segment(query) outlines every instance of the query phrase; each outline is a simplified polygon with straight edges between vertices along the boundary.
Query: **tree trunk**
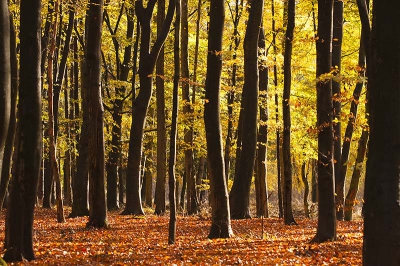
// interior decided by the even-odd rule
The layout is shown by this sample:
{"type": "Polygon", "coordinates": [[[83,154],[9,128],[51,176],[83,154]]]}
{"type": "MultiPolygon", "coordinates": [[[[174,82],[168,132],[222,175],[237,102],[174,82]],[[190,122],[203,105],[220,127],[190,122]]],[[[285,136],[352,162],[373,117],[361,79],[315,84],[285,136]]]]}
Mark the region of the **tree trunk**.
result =
{"type": "Polygon", "coordinates": [[[258,107],[256,103],[258,102],[259,81],[258,70],[258,40],[262,17],[264,0],[253,0],[250,9],[249,18],[246,30],[244,45],[244,83],[242,97],[242,102],[243,120],[247,122],[241,124],[243,130],[242,145],[238,174],[235,178],[230,194],[230,201],[231,217],[234,219],[250,218],[250,189],[254,166],[256,152],[257,138],[257,115],[258,107]]]}
{"type": "Polygon", "coordinates": [[[312,193],[311,191],[312,196],[311,196],[313,204],[318,202],[318,164],[317,160],[312,158],[311,160],[312,176],[312,193]]]}
{"type": "MultiPolygon", "coordinates": [[[[156,93],[157,115],[157,171],[156,180],[155,203],[155,214],[160,215],[164,214],[166,210],[165,196],[166,178],[167,173],[166,166],[166,142],[165,109],[164,66],[164,48],[161,48],[156,67],[156,93]]],[[[157,34],[160,34],[162,30],[162,25],[165,18],[165,0],[161,0],[157,2],[157,34]]]]}
{"type": "Polygon", "coordinates": [[[309,184],[307,178],[306,163],[305,161],[302,165],[301,172],[302,181],[304,185],[304,195],[303,200],[304,210],[306,218],[310,218],[310,213],[308,201],[309,189],[309,184]]]}
{"type": "MultiPolygon", "coordinates": [[[[333,110],[334,120],[333,124],[334,142],[334,162],[335,184],[335,193],[336,215],[337,220],[343,220],[344,214],[344,191],[345,181],[340,174],[341,164],[341,125],[341,97],[340,76],[338,80],[332,79],[333,110]]],[[[343,37],[343,8],[344,2],[341,0],[334,0],[333,9],[333,31],[332,54],[332,66],[335,70],[334,75],[340,75],[341,67],[342,41],[343,37]]]]}
{"type": "MultiPolygon", "coordinates": [[[[2,164],[0,161],[0,175],[1,179],[0,188],[0,210],[2,209],[5,198],[7,193],[9,181],[10,180],[11,162],[13,154],[14,142],[16,131],[16,102],[18,91],[18,71],[16,47],[16,36],[12,17],[10,16],[9,28],[10,34],[9,43],[10,53],[9,51],[10,59],[10,72],[11,76],[10,85],[10,104],[9,125],[6,139],[5,144],[3,158],[0,154],[0,160],[2,160],[2,164]]],[[[7,66],[7,61],[0,65],[4,68],[8,67],[7,66]]],[[[6,81],[0,85],[6,89],[7,83],[6,81]]],[[[6,14],[8,14],[8,7],[7,6],[6,14]]],[[[4,35],[4,39],[7,40],[5,36],[4,35]]],[[[7,53],[6,49],[3,50],[7,53]]],[[[8,71],[4,71],[5,74],[8,71]]],[[[3,15],[5,13],[0,13],[3,15]]],[[[4,33],[0,33],[0,35],[4,33]]]]}
{"type": "Polygon", "coordinates": [[[400,25],[398,21],[400,14],[400,9],[396,8],[399,2],[392,0],[375,1],[373,6],[371,39],[370,48],[367,58],[368,93],[370,135],[369,139],[364,198],[364,220],[363,265],[383,265],[394,266],[400,264],[400,218],[399,191],[400,177],[399,173],[400,155],[400,55],[398,52],[400,45],[400,25]]]}
{"type": "Polygon", "coordinates": [[[332,107],[332,81],[323,77],[330,72],[332,64],[331,55],[332,33],[332,22],[333,0],[318,0],[318,33],[316,46],[317,48],[317,116],[318,138],[318,222],[317,233],[313,240],[318,243],[336,240],[336,216],[334,186],[333,145],[333,131],[332,120],[333,114],[332,107]]]}
{"type": "Polygon", "coordinates": [[[19,137],[19,145],[16,150],[18,153],[18,158],[15,163],[18,168],[18,175],[14,176],[13,181],[10,198],[10,204],[7,210],[6,225],[6,251],[4,255],[4,259],[9,262],[14,261],[21,261],[23,257],[28,260],[35,259],[33,248],[33,220],[37,186],[37,182],[40,174],[40,170],[42,151],[41,88],[41,70],[40,66],[41,56],[41,42],[40,38],[41,22],[41,0],[22,0],[20,11],[21,18],[20,25],[20,78],[19,89],[19,120],[20,126],[19,137]]]}
{"type": "MultiPolygon", "coordinates": [[[[258,145],[257,153],[255,182],[256,190],[256,201],[257,217],[269,217],[268,208],[268,197],[267,174],[267,131],[268,111],[267,107],[268,79],[268,70],[266,62],[260,60],[259,65],[259,75],[260,107],[259,106],[260,118],[257,139],[257,147],[258,145]]],[[[262,26],[260,29],[258,42],[259,56],[266,56],[264,28],[262,26]]]]}
{"type": "Polygon", "coordinates": [[[126,205],[123,214],[129,214],[140,215],[144,214],[142,207],[140,195],[140,168],[142,152],[142,148],[143,132],[148,108],[152,93],[152,76],[158,55],[167,37],[172,21],[175,8],[174,0],[170,0],[166,18],[163,24],[162,30],[158,36],[151,50],[150,49],[151,22],[152,14],[156,2],[152,0],[147,5],[144,9],[142,1],[136,1],[135,6],[135,11],[141,26],[140,58],[139,65],[140,90],[132,110],[132,121],[130,135],[128,160],[126,181],[127,191],[126,205]]]}
{"type": "Polygon", "coordinates": [[[282,103],[284,128],[283,131],[283,142],[282,146],[283,166],[284,177],[283,188],[283,204],[284,210],[283,214],[284,218],[284,223],[288,225],[297,224],[293,216],[292,207],[292,171],[291,148],[291,118],[290,105],[291,83],[292,76],[291,69],[291,65],[293,34],[295,26],[295,0],[288,0],[287,27],[285,41],[284,66],[284,89],[282,103]]]}
{"type": "Polygon", "coordinates": [[[175,189],[176,179],[175,175],[176,153],[177,126],[179,98],[178,92],[180,77],[180,57],[179,53],[180,47],[180,31],[181,9],[181,4],[180,0],[175,0],[176,10],[175,22],[174,26],[175,30],[174,41],[174,70],[173,93],[172,122],[170,137],[170,144],[169,167],[169,194],[170,212],[169,229],[168,244],[174,244],[176,239],[176,206],[175,189]]]}
{"type": "Polygon", "coordinates": [[[345,202],[344,215],[344,219],[351,222],[352,218],[355,201],[358,191],[359,181],[361,176],[362,168],[366,152],[369,132],[365,130],[363,130],[362,134],[358,142],[358,145],[356,161],[348,192],[346,198],[345,202]]]}
{"type": "Polygon", "coordinates": [[[85,86],[87,90],[89,117],[88,115],[89,137],[88,141],[89,161],[89,220],[86,227],[96,227],[100,228],[108,226],[107,215],[107,208],[105,190],[105,159],[104,136],[103,128],[104,126],[104,112],[101,93],[101,37],[102,31],[101,31],[103,7],[103,0],[90,0],[86,16],[86,24],[87,30],[86,35],[85,64],[85,74],[87,75],[85,79],[85,86]]]}
{"type": "Polygon", "coordinates": [[[211,0],[210,5],[210,18],[208,38],[207,68],[205,90],[205,97],[207,100],[205,104],[204,115],[204,119],[206,132],[207,148],[210,170],[210,180],[211,196],[210,198],[212,210],[212,222],[208,238],[230,238],[233,234],[231,227],[228,197],[223,156],[222,137],[220,119],[220,83],[222,68],[222,57],[220,53],[222,50],[222,41],[225,16],[224,0],[211,0]]]}

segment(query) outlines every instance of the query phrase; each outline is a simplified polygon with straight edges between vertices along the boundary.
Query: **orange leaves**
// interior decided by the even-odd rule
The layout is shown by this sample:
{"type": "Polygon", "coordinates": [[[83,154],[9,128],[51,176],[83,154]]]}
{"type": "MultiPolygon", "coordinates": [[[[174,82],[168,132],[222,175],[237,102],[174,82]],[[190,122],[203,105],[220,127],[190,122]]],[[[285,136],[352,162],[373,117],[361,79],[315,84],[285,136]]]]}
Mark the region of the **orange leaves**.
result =
{"type": "MultiPolygon", "coordinates": [[[[177,226],[177,240],[175,245],[167,245],[169,215],[161,217],[150,215],[137,219],[131,216],[122,216],[117,212],[109,213],[110,229],[85,229],[86,218],[67,219],[66,223],[60,224],[56,222],[55,210],[45,210],[38,208],[35,216],[34,235],[36,260],[31,262],[23,262],[27,265],[135,265],[143,264],[148,265],[235,265],[239,264],[256,265],[361,265],[362,222],[338,222],[338,241],[319,244],[309,244],[316,231],[316,220],[298,220],[299,226],[284,226],[282,220],[275,218],[264,218],[264,231],[261,227],[261,220],[256,218],[236,221],[231,221],[235,236],[229,239],[207,239],[211,220],[197,217],[178,217],[177,226]]],[[[0,229],[4,231],[4,219],[0,223],[0,229]]],[[[4,241],[4,234],[1,234],[0,241],[4,241]]]]}

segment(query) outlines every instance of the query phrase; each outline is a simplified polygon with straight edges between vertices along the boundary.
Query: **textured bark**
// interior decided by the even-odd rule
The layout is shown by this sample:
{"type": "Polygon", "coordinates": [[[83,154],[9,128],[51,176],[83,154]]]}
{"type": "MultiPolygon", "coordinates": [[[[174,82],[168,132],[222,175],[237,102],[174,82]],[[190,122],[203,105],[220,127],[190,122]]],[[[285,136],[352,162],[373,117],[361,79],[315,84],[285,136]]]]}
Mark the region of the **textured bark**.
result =
{"type": "Polygon", "coordinates": [[[176,205],[175,190],[176,178],[175,173],[177,137],[177,127],[178,113],[179,97],[178,93],[180,77],[180,33],[181,8],[181,4],[180,0],[175,0],[176,9],[176,13],[174,27],[175,28],[174,35],[174,69],[173,92],[172,123],[170,135],[170,143],[169,166],[168,172],[169,174],[169,194],[170,212],[169,229],[168,244],[174,244],[176,239],[176,205]]]}
{"type": "Polygon", "coordinates": [[[284,87],[282,103],[283,117],[283,122],[284,126],[283,131],[283,142],[282,146],[283,166],[284,181],[283,184],[283,211],[284,223],[288,225],[297,224],[293,216],[292,205],[292,174],[291,143],[291,119],[290,104],[291,82],[292,77],[291,68],[292,48],[293,34],[295,26],[295,0],[288,0],[287,27],[285,41],[284,66],[284,87]]]}
{"type": "Polygon", "coordinates": [[[324,74],[330,73],[332,62],[331,58],[332,30],[332,22],[333,0],[318,0],[318,33],[316,47],[317,45],[317,116],[318,138],[318,222],[317,233],[313,240],[318,243],[328,241],[336,240],[336,215],[334,189],[333,143],[333,132],[332,119],[333,115],[332,96],[332,83],[330,78],[324,78],[324,74]]]}
{"type": "Polygon", "coordinates": [[[8,189],[8,185],[10,180],[11,168],[11,163],[13,155],[14,142],[15,138],[17,124],[16,113],[16,103],[18,91],[18,71],[16,47],[16,36],[14,27],[13,20],[10,15],[10,54],[11,80],[10,111],[10,121],[6,139],[3,158],[2,167],[0,167],[1,172],[0,195],[0,210],[2,209],[8,189]]]}
{"type": "Polygon", "coordinates": [[[123,214],[144,214],[142,207],[140,195],[140,166],[141,162],[143,134],[146,116],[152,93],[152,76],[159,53],[168,35],[175,9],[174,0],[170,0],[166,18],[163,24],[162,30],[159,34],[151,50],[150,47],[151,21],[153,11],[156,1],[152,0],[147,3],[147,5],[145,9],[142,1],[136,1],[135,8],[136,15],[140,23],[141,27],[140,57],[139,66],[140,90],[135,102],[132,112],[132,120],[130,136],[126,184],[127,190],[126,205],[123,214]]]}
{"type": "Polygon", "coordinates": [[[367,71],[368,81],[368,94],[370,135],[368,146],[368,157],[366,171],[364,202],[364,227],[363,250],[363,265],[383,265],[394,266],[400,264],[400,207],[399,203],[400,197],[400,112],[400,56],[398,52],[400,48],[400,25],[398,21],[400,14],[400,9],[396,8],[399,2],[392,0],[374,1],[372,19],[372,27],[370,49],[367,57],[368,67],[367,71]]]}
{"type": "Polygon", "coordinates": [[[310,213],[308,201],[309,189],[309,184],[307,178],[306,165],[305,161],[302,165],[301,172],[302,181],[304,185],[304,193],[303,202],[304,210],[306,218],[310,218],[310,213]]]}
{"type": "MultiPolygon", "coordinates": [[[[341,164],[341,125],[341,93],[340,76],[338,80],[333,79],[332,84],[333,106],[333,113],[335,122],[333,123],[334,143],[334,162],[335,184],[335,193],[336,215],[337,220],[343,220],[344,214],[344,191],[345,181],[340,174],[341,164]]],[[[343,10],[344,2],[341,0],[334,0],[333,9],[333,31],[332,54],[332,68],[335,68],[335,76],[340,75],[343,32],[343,10]]]]}
{"type": "MultiPolygon", "coordinates": [[[[268,208],[268,198],[267,175],[267,132],[268,110],[267,106],[268,78],[268,69],[265,62],[260,61],[259,64],[259,81],[260,101],[259,114],[260,112],[259,121],[259,127],[257,137],[257,142],[256,171],[255,176],[256,198],[256,203],[257,217],[269,217],[268,208]]],[[[266,56],[265,45],[264,27],[260,28],[258,44],[259,56],[266,56]]]]}
{"type": "Polygon", "coordinates": [[[41,70],[40,66],[41,56],[41,42],[40,38],[41,22],[41,0],[21,0],[20,14],[21,18],[20,25],[20,70],[19,97],[19,121],[20,125],[19,136],[19,144],[16,150],[18,157],[15,163],[18,174],[14,176],[10,196],[10,203],[7,209],[6,226],[6,251],[3,258],[7,261],[21,261],[23,257],[28,260],[35,259],[33,247],[33,220],[37,186],[37,182],[40,174],[40,168],[42,152],[41,90],[41,70]]]}
{"type": "Polygon", "coordinates": [[[85,85],[88,95],[88,106],[89,114],[88,118],[89,134],[88,144],[89,158],[89,220],[87,224],[88,227],[108,227],[107,214],[107,208],[105,190],[105,158],[104,135],[103,129],[104,125],[104,112],[101,93],[101,45],[103,0],[90,0],[86,16],[86,30],[85,68],[85,85]]]}
{"type": "Polygon", "coordinates": [[[205,90],[205,98],[209,101],[205,102],[204,119],[206,131],[207,149],[210,171],[210,184],[211,194],[210,201],[212,209],[212,222],[208,238],[230,238],[233,234],[230,219],[230,214],[223,156],[222,137],[220,119],[220,94],[221,86],[220,82],[222,69],[222,57],[220,53],[222,50],[222,41],[225,16],[224,0],[211,0],[210,5],[210,17],[208,41],[207,68],[205,90]]]}
{"type": "Polygon", "coordinates": [[[0,179],[3,179],[2,174],[3,159],[5,146],[6,141],[9,129],[11,108],[11,71],[10,28],[9,10],[8,9],[7,1],[0,1],[0,22],[1,20],[0,29],[0,179]]]}
{"type": "Polygon", "coordinates": [[[253,173],[255,160],[257,140],[257,118],[258,106],[254,103],[258,103],[259,82],[258,67],[258,40],[262,17],[264,0],[253,0],[250,8],[244,43],[244,83],[242,97],[241,107],[243,114],[243,120],[247,122],[241,124],[243,132],[242,141],[242,148],[239,165],[238,173],[235,177],[233,185],[230,194],[230,201],[231,217],[234,219],[250,218],[250,189],[253,173]]]}
{"type": "Polygon", "coordinates": [[[356,161],[349,188],[346,196],[344,212],[344,218],[347,222],[352,220],[353,211],[357,194],[358,193],[359,181],[361,177],[362,167],[366,153],[368,138],[369,134],[368,131],[364,130],[358,142],[358,145],[356,161]]]}
{"type": "MultiPolygon", "coordinates": [[[[158,58],[156,68],[156,93],[157,115],[157,173],[156,180],[155,203],[155,214],[160,215],[164,214],[166,210],[165,196],[166,178],[167,173],[166,164],[166,137],[165,114],[165,106],[164,83],[164,50],[165,49],[161,48],[158,58]]],[[[165,0],[157,1],[157,34],[160,34],[162,30],[162,25],[164,21],[165,17],[165,0]]]]}

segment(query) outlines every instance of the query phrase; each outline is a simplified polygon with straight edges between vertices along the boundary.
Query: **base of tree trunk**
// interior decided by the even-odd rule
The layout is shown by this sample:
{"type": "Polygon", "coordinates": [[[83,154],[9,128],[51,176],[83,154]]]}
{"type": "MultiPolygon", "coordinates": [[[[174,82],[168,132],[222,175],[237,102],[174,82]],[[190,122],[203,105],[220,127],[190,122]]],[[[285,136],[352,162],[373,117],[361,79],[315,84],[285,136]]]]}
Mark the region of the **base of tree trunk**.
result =
{"type": "Polygon", "coordinates": [[[223,224],[219,224],[213,223],[211,226],[210,232],[208,236],[209,239],[224,238],[229,238],[233,236],[233,233],[231,227],[224,223],[223,224]]]}
{"type": "Polygon", "coordinates": [[[17,262],[25,260],[31,261],[36,259],[35,255],[34,255],[33,251],[23,255],[20,250],[15,249],[13,248],[9,248],[11,249],[7,249],[3,257],[4,261],[9,262],[17,262]]]}
{"type": "Polygon", "coordinates": [[[89,211],[88,209],[84,209],[84,210],[73,211],[69,214],[67,218],[71,218],[82,217],[89,216],[89,211]]]}
{"type": "Polygon", "coordinates": [[[336,238],[335,237],[319,236],[318,232],[309,243],[316,243],[331,242],[336,240],[336,238]]]}
{"type": "Polygon", "coordinates": [[[142,210],[128,210],[126,209],[119,214],[124,215],[145,215],[144,211],[142,210]]]}
{"type": "Polygon", "coordinates": [[[107,228],[105,229],[109,228],[109,225],[107,220],[105,221],[99,221],[93,220],[89,220],[86,225],[86,228],[107,228]]]}
{"type": "Polygon", "coordinates": [[[246,219],[250,219],[252,218],[250,214],[247,212],[245,213],[231,213],[231,219],[233,220],[246,219]]]}

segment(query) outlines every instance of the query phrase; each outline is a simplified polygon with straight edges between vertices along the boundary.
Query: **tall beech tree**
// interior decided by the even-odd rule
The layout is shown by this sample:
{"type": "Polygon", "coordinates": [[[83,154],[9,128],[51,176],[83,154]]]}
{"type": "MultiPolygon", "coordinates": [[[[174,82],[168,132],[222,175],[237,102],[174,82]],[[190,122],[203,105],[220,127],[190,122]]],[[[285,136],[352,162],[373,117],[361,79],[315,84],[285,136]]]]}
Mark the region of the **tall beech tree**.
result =
{"type": "Polygon", "coordinates": [[[176,183],[175,167],[176,161],[176,149],[177,129],[178,111],[179,97],[178,93],[180,76],[180,40],[181,4],[180,0],[175,0],[176,9],[176,13],[174,27],[174,67],[173,90],[173,97],[172,116],[170,136],[169,172],[169,194],[170,212],[169,229],[168,244],[174,244],[176,239],[176,199],[175,195],[176,183]]]}
{"type": "MultiPolygon", "coordinates": [[[[0,191],[0,211],[3,206],[4,201],[6,196],[10,179],[11,169],[11,164],[13,153],[14,143],[17,123],[16,114],[16,103],[18,91],[18,65],[16,49],[16,35],[13,20],[11,15],[10,18],[10,51],[11,83],[10,116],[10,121],[5,145],[3,158],[2,167],[0,167],[1,172],[0,191]]],[[[5,62],[5,67],[7,64],[5,62]]]]}
{"type": "Polygon", "coordinates": [[[234,219],[250,218],[250,189],[255,160],[257,141],[257,122],[258,106],[254,103],[258,103],[259,84],[258,59],[258,41],[262,18],[264,0],[252,0],[249,15],[244,42],[244,82],[241,105],[244,123],[239,124],[242,128],[242,150],[241,152],[238,173],[235,177],[233,185],[230,194],[230,201],[231,217],[234,219]]]}
{"type": "Polygon", "coordinates": [[[225,15],[224,0],[211,0],[210,5],[210,17],[208,37],[207,70],[205,88],[205,96],[206,100],[204,110],[204,120],[205,124],[210,176],[210,189],[211,191],[210,202],[212,210],[212,222],[208,238],[230,238],[233,234],[231,224],[227,185],[226,183],[225,168],[223,154],[222,136],[220,118],[220,97],[221,83],[222,61],[222,44],[225,15]]]}
{"type": "Polygon", "coordinates": [[[11,105],[11,63],[10,36],[10,23],[8,6],[7,1],[0,1],[0,22],[1,20],[0,29],[0,94],[0,179],[3,179],[2,174],[3,159],[5,144],[7,138],[10,121],[11,105]]]}
{"type": "Polygon", "coordinates": [[[21,0],[20,9],[20,70],[19,97],[19,119],[18,146],[16,147],[17,159],[14,163],[17,169],[16,174],[13,178],[11,187],[9,207],[7,207],[5,237],[5,247],[6,251],[3,258],[7,261],[14,261],[31,260],[35,259],[33,247],[33,221],[37,184],[39,178],[42,152],[41,89],[41,69],[40,65],[41,57],[41,0],[21,0]]]}
{"type": "MultiPolygon", "coordinates": [[[[156,65],[156,93],[157,115],[157,171],[156,180],[155,203],[155,214],[160,215],[164,214],[166,209],[165,189],[166,185],[166,177],[167,173],[166,168],[166,132],[165,105],[164,62],[165,58],[164,53],[164,47],[161,47],[156,65]]],[[[165,17],[165,0],[157,0],[157,34],[161,34],[165,17]]]]}
{"type": "Polygon", "coordinates": [[[135,11],[141,27],[140,57],[139,62],[139,68],[140,90],[132,108],[132,123],[130,133],[129,148],[126,183],[126,205],[122,214],[144,214],[142,207],[140,193],[140,167],[141,163],[143,135],[146,117],[152,93],[152,83],[153,79],[152,75],[156,64],[158,55],[168,35],[172,21],[175,9],[174,0],[170,0],[166,17],[161,31],[158,35],[153,47],[150,49],[151,22],[153,10],[157,0],[150,0],[145,8],[142,0],[135,1],[135,11]]]}
{"type": "Polygon", "coordinates": [[[333,134],[333,129],[332,122],[333,116],[332,93],[331,69],[332,63],[331,57],[332,49],[332,24],[333,0],[318,0],[318,29],[316,41],[317,57],[317,117],[318,139],[318,222],[317,233],[313,240],[318,243],[332,240],[336,240],[336,216],[334,188],[333,134]]]}
{"type": "Polygon", "coordinates": [[[90,0],[86,15],[86,36],[85,59],[84,63],[85,87],[87,91],[88,107],[89,112],[88,119],[89,137],[88,141],[89,157],[89,220],[86,226],[101,227],[108,227],[107,214],[107,210],[105,190],[105,159],[104,136],[103,128],[104,122],[104,112],[101,93],[101,44],[103,9],[103,0],[90,0]]]}
{"type": "Polygon", "coordinates": [[[335,70],[335,75],[340,78],[332,80],[333,109],[334,121],[333,125],[334,141],[334,162],[335,184],[335,192],[336,216],[338,220],[343,220],[344,216],[344,189],[345,181],[344,176],[340,176],[340,170],[343,166],[341,163],[341,155],[342,151],[341,144],[341,86],[340,76],[342,47],[343,31],[343,10],[344,2],[341,0],[334,0],[333,9],[333,30],[332,53],[332,66],[335,70]]]}
{"type": "Polygon", "coordinates": [[[291,66],[293,33],[295,26],[295,0],[288,0],[287,13],[287,25],[285,41],[284,66],[284,87],[282,103],[283,117],[284,128],[283,129],[282,158],[283,156],[283,171],[284,177],[283,188],[283,211],[284,223],[289,225],[296,224],[293,214],[292,207],[292,180],[293,170],[291,154],[291,124],[290,101],[291,85],[292,73],[291,66]]]}
{"type": "Polygon", "coordinates": [[[268,206],[268,198],[267,175],[267,132],[268,110],[267,106],[268,78],[268,68],[265,59],[267,55],[267,51],[265,49],[265,40],[264,27],[261,25],[258,42],[259,56],[259,89],[260,93],[259,122],[257,137],[257,145],[256,168],[255,178],[256,198],[256,209],[257,217],[269,217],[268,206]]]}
{"type": "Polygon", "coordinates": [[[398,5],[398,1],[390,0],[374,1],[372,19],[372,27],[369,53],[367,57],[368,92],[370,133],[364,196],[364,222],[363,265],[387,265],[394,266],[400,264],[400,207],[399,203],[400,195],[400,176],[399,172],[400,162],[400,53],[400,24],[396,22],[400,16],[400,9],[394,7],[398,5]]]}

